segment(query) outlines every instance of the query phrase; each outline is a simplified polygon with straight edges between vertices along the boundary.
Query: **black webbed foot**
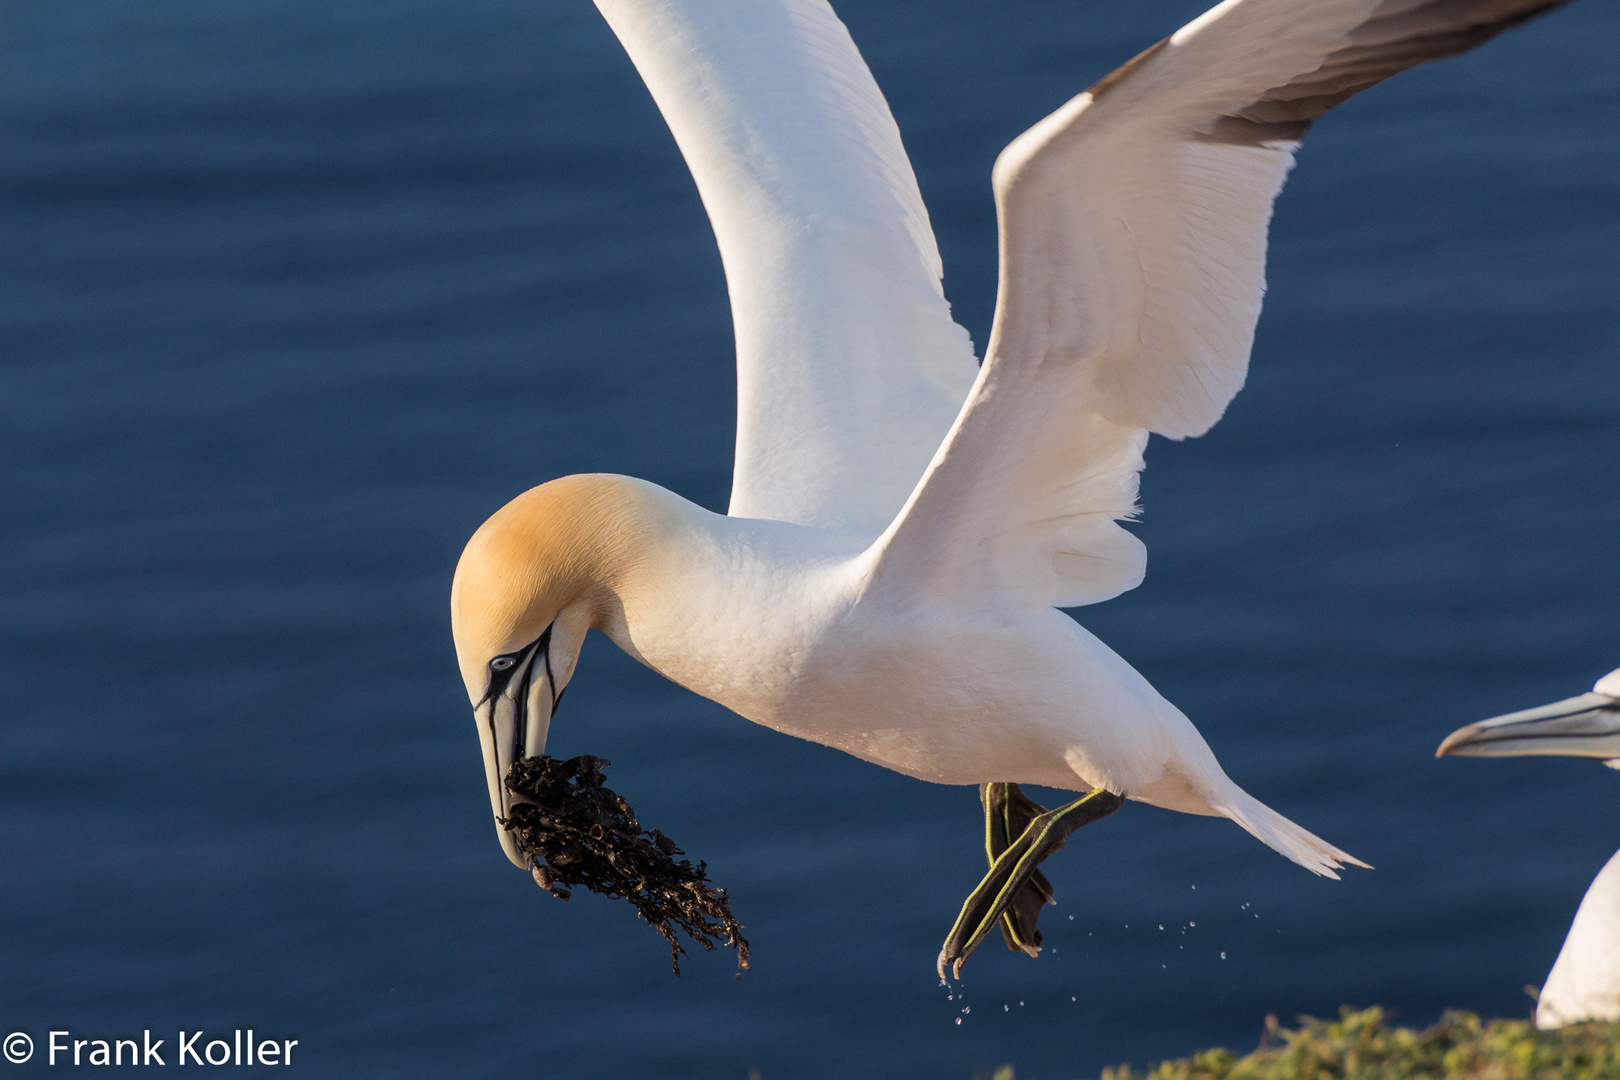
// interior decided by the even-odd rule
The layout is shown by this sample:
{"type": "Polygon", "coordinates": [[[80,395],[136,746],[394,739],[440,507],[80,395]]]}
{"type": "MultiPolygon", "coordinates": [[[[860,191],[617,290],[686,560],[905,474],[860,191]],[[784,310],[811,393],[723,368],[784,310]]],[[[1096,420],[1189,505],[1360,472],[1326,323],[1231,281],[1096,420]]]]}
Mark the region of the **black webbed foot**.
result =
{"type": "MultiPolygon", "coordinates": [[[[997,859],[1046,809],[1022,793],[1016,783],[994,782],[981,785],[980,794],[986,817],[986,852],[988,866],[993,868],[997,859]]],[[[1043,940],[1036,923],[1042,907],[1055,903],[1052,885],[1037,868],[1017,889],[1012,900],[1000,921],[1002,935],[1009,949],[1036,955],[1043,940]]]]}
{"type": "Polygon", "coordinates": [[[1036,866],[1060,847],[1074,830],[1116,811],[1124,802],[1123,797],[1099,788],[1057,810],[1045,811],[1010,784],[986,784],[980,789],[986,812],[986,849],[993,862],[989,872],[968,898],[939,955],[937,969],[943,979],[948,971],[959,977],[961,966],[995,925],[1000,924],[1010,947],[1034,954],[1041,940],[1035,923],[1041,907],[1053,897],[1050,884],[1036,866]],[[1020,822],[1025,826],[1010,840],[1020,822]]]}

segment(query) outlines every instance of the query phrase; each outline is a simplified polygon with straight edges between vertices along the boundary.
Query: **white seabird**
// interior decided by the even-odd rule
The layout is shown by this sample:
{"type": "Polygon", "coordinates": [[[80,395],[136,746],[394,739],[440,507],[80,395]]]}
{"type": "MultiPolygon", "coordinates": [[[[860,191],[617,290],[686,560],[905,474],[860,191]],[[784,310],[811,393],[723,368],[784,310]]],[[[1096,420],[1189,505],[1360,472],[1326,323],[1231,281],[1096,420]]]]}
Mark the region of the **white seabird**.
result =
{"type": "MultiPolygon", "coordinates": [[[[492,809],[499,820],[512,802],[501,781],[515,758],[542,754],[551,717],[592,627],[652,669],[752,720],[930,782],[981,785],[990,870],[947,938],[938,968],[956,970],[993,927],[1032,956],[1040,943],[1034,919],[1051,890],[1035,866],[1075,828],[1132,799],[1188,813],[1226,817],[1317,875],[1360,862],[1257,801],[1227,777],[1193,724],[1125,661],[1059,609],[1105,601],[1142,581],[1144,546],[1118,523],[1136,513],[1137,479],[1148,432],[1179,439],[1208,431],[1243,383],[1261,302],[1270,211],[1303,133],[1319,115],[1403,68],[1465,50],[1562,0],[1228,0],[1144,52],[1031,128],[1002,151],[992,174],[1000,227],[1000,280],[994,321],[982,366],[944,298],[936,242],[894,119],[846,30],[823,0],[597,0],[673,131],[710,217],[724,264],[735,323],[739,406],[730,514],[718,516],[644,480],[602,475],[563,477],[520,495],[476,531],[456,571],[452,600],[455,647],[482,743],[492,809]],[[1048,813],[1016,789],[1026,782],[1085,794],[1048,813]]],[[[520,867],[527,861],[503,829],[504,850],[520,867]]]]}
{"type": "MultiPolygon", "coordinates": [[[[1535,1011],[1536,1026],[1547,1030],[1582,1021],[1620,1019],[1620,855],[1618,851],[1597,875],[1578,908],[1569,933],[1539,995],[1535,1011]]],[[[1572,756],[1599,759],[1611,767],[1620,768],[1620,672],[1619,668],[1597,681],[1592,692],[1543,706],[1468,725],[1446,737],[1435,756],[1504,757],[1534,755],[1572,756]]]]}

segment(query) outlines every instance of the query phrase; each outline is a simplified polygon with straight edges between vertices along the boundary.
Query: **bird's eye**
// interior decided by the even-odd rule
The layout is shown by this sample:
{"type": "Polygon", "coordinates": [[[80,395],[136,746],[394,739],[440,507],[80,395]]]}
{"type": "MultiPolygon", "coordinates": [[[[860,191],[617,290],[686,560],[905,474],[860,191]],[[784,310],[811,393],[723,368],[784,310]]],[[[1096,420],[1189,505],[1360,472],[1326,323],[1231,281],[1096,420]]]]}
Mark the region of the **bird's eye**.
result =
{"type": "Polygon", "coordinates": [[[515,659],[509,656],[501,656],[494,659],[490,662],[490,668],[495,671],[505,671],[513,667],[516,662],[515,659]]]}

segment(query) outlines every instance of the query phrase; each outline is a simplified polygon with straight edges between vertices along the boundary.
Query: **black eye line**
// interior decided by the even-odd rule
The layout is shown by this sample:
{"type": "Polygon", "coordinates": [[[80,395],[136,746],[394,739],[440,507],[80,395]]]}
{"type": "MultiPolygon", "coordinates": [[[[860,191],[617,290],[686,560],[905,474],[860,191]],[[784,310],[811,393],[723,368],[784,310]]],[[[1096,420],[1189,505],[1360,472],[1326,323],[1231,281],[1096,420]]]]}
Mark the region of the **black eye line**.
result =
{"type": "Polygon", "coordinates": [[[549,642],[551,628],[549,625],[539,638],[515,652],[499,655],[491,660],[491,666],[496,660],[509,659],[514,662],[502,671],[489,666],[490,678],[486,693],[479,703],[480,706],[500,694],[506,687],[512,676],[518,669],[523,659],[538,647],[544,649],[549,642]]]}

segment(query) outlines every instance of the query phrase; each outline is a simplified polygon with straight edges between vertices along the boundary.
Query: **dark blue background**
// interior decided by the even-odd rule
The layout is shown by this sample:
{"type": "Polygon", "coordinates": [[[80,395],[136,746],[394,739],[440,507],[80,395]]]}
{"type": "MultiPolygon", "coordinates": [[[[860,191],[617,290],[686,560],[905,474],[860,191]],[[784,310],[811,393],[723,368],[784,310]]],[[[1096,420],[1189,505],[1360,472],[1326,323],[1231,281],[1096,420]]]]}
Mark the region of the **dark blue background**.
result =
{"type": "MultiPolygon", "coordinates": [[[[300,1040],[300,1073],[322,1077],[571,1076],[956,1078],[1010,1060],[1023,1080],[1058,1080],[1219,1043],[1251,1048],[1263,1019],[1378,1001],[1423,1024],[1448,1005],[1523,1016],[1588,881],[1620,839],[1617,776],[1584,761],[1433,762],[1432,747],[1457,724],[1577,692],[1620,661],[1620,302],[1619,7],[1583,0],[1462,59],[1407,73],[1320,122],[1278,207],[1268,300],[1248,387],[1210,437],[1150,448],[1144,486],[1147,584],[1080,616],[1196,720],[1232,776],[1263,800],[1379,867],[1336,883],[1314,879],[1229,824],[1130,805],[1048,863],[1062,905],[1045,916],[1050,950],[1035,963],[991,945],[968,965],[965,996],[950,1000],[931,974],[938,943],[982,868],[977,801],[752,726],[593,642],[553,732],[552,752],[611,757],[611,784],[709,866],[750,928],[755,970],[733,982],[730,955],[695,956],[674,980],[663,943],[621,906],[586,894],[559,905],[501,857],[447,626],[448,579],[465,537],[509,496],[558,474],[602,469],[644,476],[716,509],[727,499],[733,421],[729,312],[713,239],[675,146],[621,50],[586,0],[58,0],[0,3],[0,229],[0,1029],[99,1035],[245,1027],[300,1040]]],[[[1041,115],[1198,11],[1200,0],[847,0],[840,8],[893,105],[935,220],[958,316],[984,341],[996,274],[988,170],[998,148],[1041,115]]]]}

